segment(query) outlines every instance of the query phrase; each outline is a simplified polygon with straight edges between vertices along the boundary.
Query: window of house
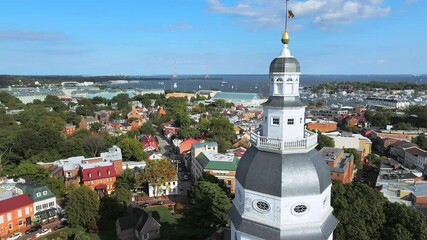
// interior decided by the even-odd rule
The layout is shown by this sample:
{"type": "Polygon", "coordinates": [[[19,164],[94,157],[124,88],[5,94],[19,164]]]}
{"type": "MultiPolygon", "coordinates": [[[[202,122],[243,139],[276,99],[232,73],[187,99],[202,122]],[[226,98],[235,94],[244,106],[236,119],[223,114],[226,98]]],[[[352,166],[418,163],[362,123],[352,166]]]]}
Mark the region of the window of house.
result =
{"type": "Polygon", "coordinates": [[[90,179],[92,175],[91,174],[90,172],[88,175],[90,179]]]}
{"type": "Polygon", "coordinates": [[[54,202],[49,202],[49,207],[53,207],[54,206],[54,202]]]}
{"type": "Polygon", "coordinates": [[[98,176],[101,176],[101,172],[99,170],[98,172],[98,176]]]}
{"type": "Polygon", "coordinates": [[[112,174],[111,173],[110,170],[107,171],[108,175],[112,174]]]}
{"type": "Polygon", "coordinates": [[[42,207],[44,209],[48,207],[48,204],[43,204],[42,207]]]}
{"type": "Polygon", "coordinates": [[[101,180],[98,180],[98,183],[103,183],[103,179],[99,179],[101,180]]]}
{"type": "Polygon", "coordinates": [[[38,191],[36,194],[37,197],[40,197],[41,195],[40,191],[39,193],[38,191]]]}
{"type": "Polygon", "coordinates": [[[19,226],[22,226],[23,222],[23,220],[19,220],[18,223],[19,226]]]}
{"type": "Polygon", "coordinates": [[[300,123],[302,123],[302,118],[300,118],[300,123]]]}
{"type": "Polygon", "coordinates": [[[294,119],[292,118],[293,119],[288,119],[287,122],[288,125],[294,125],[294,119]]]}
{"type": "Polygon", "coordinates": [[[3,224],[4,222],[4,218],[2,214],[0,217],[0,224],[3,224]]]}
{"type": "Polygon", "coordinates": [[[275,126],[279,126],[280,124],[280,118],[278,117],[272,117],[272,125],[275,126]]]}
{"type": "Polygon", "coordinates": [[[8,213],[7,216],[7,220],[10,221],[12,220],[12,217],[11,213],[8,213]]]}
{"type": "Polygon", "coordinates": [[[20,208],[17,212],[18,217],[22,217],[22,211],[20,208]]]}
{"type": "Polygon", "coordinates": [[[8,226],[10,231],[12,229],[13,225],[10,223],[8,226]]]}
{"type": "Polygon", "coordinates": [[[227,185],[231,186],[232,182],[231,184],[231,180],[227,180],[227,185]]]}
{"type": "Polygon", "coordinates": [[[41,206],[39,205],[36,206],[36,211],[37,211],[41,210],[41,206]]]}
{"type": "Polygon", "coordinates": [[[47,195],[47,191],[43,191],[43,195],[47,195]]]}

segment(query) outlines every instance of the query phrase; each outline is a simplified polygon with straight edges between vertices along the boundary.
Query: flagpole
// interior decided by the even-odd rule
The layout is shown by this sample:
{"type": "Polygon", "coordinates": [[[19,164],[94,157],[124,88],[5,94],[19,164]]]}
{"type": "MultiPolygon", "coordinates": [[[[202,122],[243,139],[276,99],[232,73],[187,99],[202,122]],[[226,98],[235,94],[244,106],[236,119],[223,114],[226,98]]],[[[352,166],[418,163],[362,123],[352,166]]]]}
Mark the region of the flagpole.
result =
{"type": "Polygon", "coordinates": [[[288,1],[290,0],[286,0],[285,9],[285,31],[287,31],[287,27],[288,15],[288,1]]]}

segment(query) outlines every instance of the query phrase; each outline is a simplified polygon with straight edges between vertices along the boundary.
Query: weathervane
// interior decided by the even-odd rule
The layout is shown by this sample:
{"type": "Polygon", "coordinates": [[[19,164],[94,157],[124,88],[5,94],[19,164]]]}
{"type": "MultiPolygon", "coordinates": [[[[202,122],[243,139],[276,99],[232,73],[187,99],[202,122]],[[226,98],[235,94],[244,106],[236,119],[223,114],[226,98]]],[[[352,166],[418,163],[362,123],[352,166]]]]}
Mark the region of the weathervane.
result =
{"type": "Polygon", "coordinates": [[[293,18],[295,17],[292,11],[290,10],[288,10],[288,4],[289,0],[286,0],[285,7],[285,15],[284,24],[285,30],[282,37],[282,43],[286,45],[288,44],[290,40],[289,35],[287,31],[287,26],[288,20],[289,18],[293,18]]]}

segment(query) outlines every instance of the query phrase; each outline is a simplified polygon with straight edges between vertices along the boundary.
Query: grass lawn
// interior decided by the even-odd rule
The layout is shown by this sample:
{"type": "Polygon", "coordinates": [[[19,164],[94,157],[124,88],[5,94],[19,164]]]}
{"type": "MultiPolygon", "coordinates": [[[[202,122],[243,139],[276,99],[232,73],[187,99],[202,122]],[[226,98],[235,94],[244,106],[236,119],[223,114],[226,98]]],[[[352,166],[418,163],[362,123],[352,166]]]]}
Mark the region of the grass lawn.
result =
{"type": "Polygon", "coordinates": [[[180,216],[178,215],[173,215],[167,207],[162,206],[159,206],[155,207],[150,207],[143,209],[148,212],[151,211],[158,211],[160,215],[161,220],[160,218],[161,223],[175,224],[178,218],[180,218],[180,216]]]}

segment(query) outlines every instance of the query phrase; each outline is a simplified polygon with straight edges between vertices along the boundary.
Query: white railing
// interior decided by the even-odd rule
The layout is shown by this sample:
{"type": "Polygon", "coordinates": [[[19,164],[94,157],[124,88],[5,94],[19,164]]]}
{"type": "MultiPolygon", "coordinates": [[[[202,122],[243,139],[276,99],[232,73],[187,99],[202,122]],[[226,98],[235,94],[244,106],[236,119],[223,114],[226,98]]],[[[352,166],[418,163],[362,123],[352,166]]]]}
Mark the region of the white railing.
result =
{"type": "Polygon", "coordinates": [[[283,139],[279,138],[273,138],[260,135],[260,132],[262,132],[262,129],[257,129],[251,133],[250,137],[252,144],[256,147],[260,149],[277,151],[278,152],[290,152],[310,150],[317,145],[317,133],[312,132],[304,129],[304,138],[302,139],[291,141],[287,141],[283,139]]]}

